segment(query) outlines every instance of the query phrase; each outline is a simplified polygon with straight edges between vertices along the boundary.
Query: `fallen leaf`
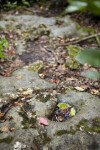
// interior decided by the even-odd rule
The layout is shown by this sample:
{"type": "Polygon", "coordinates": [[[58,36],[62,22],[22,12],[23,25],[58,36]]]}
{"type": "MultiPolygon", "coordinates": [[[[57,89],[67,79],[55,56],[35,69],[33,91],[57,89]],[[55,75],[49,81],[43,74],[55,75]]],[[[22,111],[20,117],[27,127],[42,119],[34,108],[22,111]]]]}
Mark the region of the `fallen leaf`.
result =
{"type": "Polygon", "coordinates": [[[34,144],[31,145],[32,150],[38,150],[37,146],[34,144]]]}
{"type": "Polygon", "coordinates": [[[8,125],[6,125],[0,130],[3,132],[7,131],[8,129],[8,125]]]}
{"type": "Polygon", "coordinates": [[[10,50],[9,49],[8,54],[12,54],[12,51],[10,50]]]}
{"type": "Polygon", "coordinates": [[[16,76],[16,79],[21,79],[23,77],[21,76],[16,76]]]}
{"type": "Polygon", "coordinates": [[[80,87],[74,87],[75,89],[81,92],[85,91],[86,90],[80,87]]]}
{"type": "Polygon", "coordinates": [[[0,113],[0,117],[3,117],[4,115],[4,113],[0,113]]]}
{"type": "Polygon", "coordinates": [[[15,129],[16,128],[10,128],[10,130],[12,133],[15,129]]]}
{"type": "Polygon", "coordinates": [[[14,104],[12,105],[17,106],[22,106],[24,104],[22,103],[14,102],[14,104]]]}
{"type": "Polygon", "coordinates": [[[33,90],[31,89],[28,90],[21,93],[23,95],[28,95],[32,94],[33,90]]]}
{"type": "Polygon", "coordinates": [[[48,124],[47,120],[41,117],[39,117],[39,120],[41,124],[48,126],[48,124]]]}
{"type": "Polygon", "coordinates": [[[72,117],[75,116],[76,112],[74,108],[71,108],[70,113],[71,118],[72,117]]]}
{"type": "Polygon", "coordinates": [[[99,95],[99,91],[94,89],[91,89],[91,94],[97,95],[98,93],[99,95]]]}
{"type": "Polygon", "coordinates": [[[59,71],[64,71],[66,68],[65,64],[61,65],[59,65],[58,68],[59,71]]]}

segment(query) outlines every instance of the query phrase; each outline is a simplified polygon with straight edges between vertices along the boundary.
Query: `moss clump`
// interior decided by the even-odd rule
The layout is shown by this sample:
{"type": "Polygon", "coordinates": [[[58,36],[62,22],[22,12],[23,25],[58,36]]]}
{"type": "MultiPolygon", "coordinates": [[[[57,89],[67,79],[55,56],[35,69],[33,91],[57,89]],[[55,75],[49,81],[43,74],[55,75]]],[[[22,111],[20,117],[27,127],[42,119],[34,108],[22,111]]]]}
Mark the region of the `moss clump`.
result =
{"type": "Polygon", "coordinates": [[[46,95],[45,95],[41,93],[39,95],[38,94],[36,98],[40,100],[42,102],[47,102],[50,98],[51,95],[50,94],[46,95]]]}
{"type": "Polygon", "coordinates": [[[33,143],[36,147],[37,146],[38,149],[40,149],[40,147],[44,145],[50,142],[51,140],[47,135],[46,133],[43,133],[38,136],[39,137],[34,138],[33,143]],[[41,145],[41,146],[40,146],[40,145],[41,145]]]}
{"type": "Polygon", "coordinates": [[[36,118],[28,118],[28,117],[27,113],[24,113],[23,118],[22,124],[24,127],[22,128],[26,129],[30,127],[32,128],[32,126],[33,128],[36,123],[36,118]]]}
{"type": "Polygon", "coordinates": [[[44,35],[49,36],[51,31],[50,32],[50,28],[49,30],[48,27],[44,24],[40,24],[40,25],[36,27],[32,27],[31,29],[29,28],[27,29],[27,33],[25,37],[25,40],[28,41],[33,41],[39,38],[39,37],[44,35]]]}
{"type": "Polygon", "coordinates": [[[24,129],[26,129],[30,127],[32,128],[35,127],[36,122],[37,120],[36,113],[35,112],[31,112],[32,110],[31,106],[28,104],[26,105],[21,108],[21,112],[18,113],[23,117],[23,119],[22,124],[24,129]],[[28,111],[30,113],[31,117],[28,116],[28,111]],[[28,106],[28,107],[27,108],[27,106],[28,106]]]}
{"type": "Polygon", "coordinates": [[[6,137],[8,138],[0,139],[0,143],[9,143],[7,144],[11,143],[12,139],[13,141],[13,137],[6,137]]]}
{"type": "Polygon", "coordinates": [[[66,65],[70,68],[68,69],[79,69],[80,65],[80,64],[75,58],[78,53],[82,50],[82,48],[77,46],[69,46],[65,47],[68,49],[66,51],[67,57],[66,65]]]}
{"type": "Polygon", "coordinates": [[[77,126],[78,130],[81,126],[87,127],[87,120],[82,120],[82,122],[81,120],[77,126]]]}
{"type": "Polygon", "coordinates": [[[71,86],[69,86],[64,89],[64,93],[67,94],[68,91],[71,91],[75,89],[71,86]]]}
{"type": "Polygon", "coordinates": [[[29,65],[28,70],[31,71],[38,72],[39,74],[43,72],[44,69],[42,61],[38,61],[34,63],[29,65]]]}
{"type": "Polygon", "coordinates": [[[51,139],[45,134],[43,134],[42,142],[43,144],[44,145],[51,141],[51,139]]]}
{"type": "Polygon", "coordinates": [[[93,119],[93,125],[92,130],[97,133],[100,133],[100,118],[99,117],[95,117],[97,118],[93,119]]]}
{"type": "Polygon", "coordinates": [[[55,24],[56,25],[61,25],[65,22],[64,21],[58,18],[57,17],[55,24]]]}
{"type": "Polygon", "coordinates": [[[59,130],[57,133],[58,136],[66,134],[69,134],[74,135],[75,133],[75,131],[62,130],[59,130]]]}
{"type": "Polygon", "coordinates": [[[80,121],[78,125],[77,126],[77,130],[79,130],[81,126],[84,126],[84,129],[88,134],[89,132],[94,133],[92,132],[100,133],[100,118],[98,117],[97,117],[93,119],[92,122],[92,127],[90,127],[92,128],[88,127],[88,122],[89,121],[85,120],[80,121]]]}

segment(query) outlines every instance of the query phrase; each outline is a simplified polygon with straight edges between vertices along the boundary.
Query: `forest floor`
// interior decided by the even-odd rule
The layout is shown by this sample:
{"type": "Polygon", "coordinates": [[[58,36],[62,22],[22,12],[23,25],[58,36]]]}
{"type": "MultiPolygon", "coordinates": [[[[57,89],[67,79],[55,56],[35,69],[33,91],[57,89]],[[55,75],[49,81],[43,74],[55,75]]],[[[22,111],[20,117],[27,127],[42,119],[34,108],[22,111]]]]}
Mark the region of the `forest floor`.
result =
{"type": "MultiPolygon", "coordinates": [[[[12,10],[7,12],[1,11],[1,18],[0,21],[2,22],[0,24],[0,37],[5,36],[6,39],[7,39],[9,46],[8,49],[4,50],[4,55],[5,57],[0,59],[0,82],[1,82],[1,85],[0,84],[1,92],[0,93],[1,94],[1,99],[4,95],[6,93],[7,88],[10,89],[10,86],[12,86],[15,87],[15,89],[19,90],[19,92],[23,93],[20,96],[14,99],[14,101],[9,103],[9,99],[8,102],[6,102],[6,104],[3,104],[2,100],[1,100],[1,107],[0,117],[1,117],[1,123],[3,123],[8,120],[9,122],[10,118],[5,118],[10,109],[12,110],[13,107],[22,105],[22,103],[27,103],[25,101],[33,98],[34,95],[39,95],[40,94],[40,98],[42,95],[41,94],[48,96],[48,92],[49,94],[53,92],[53,94],[67,94],[68,91],[81,92],[83,97],[86,97],[84,96],[86,93],[85,92],[89,93],[96,96],[96,98],[100,98],[100,81],[95,80],[95,81],[90,80],[88,78],[85,77],[83,75],[86,70],[90,69],[90,70],[100,70],[100,69],[95,68],[93,66],[86,64],[83,65],[76,62],[75,58],[74,58],[75,56],[72,56],[70,55],[70,51],[72,51],[74,53],[74,50],[76,46],[78,48],[78,50],[80,49],[88,48],[88,47],[97,48],[99,49],[100,48],[100,40],[94,37],[94,38],[90,38],[88,40],[82,40],[82,41],[78,42],[77,41],[81,38],[81,39],[85,37],[99,33],[99,30],[100,30],[100,18],[92,16],[90,13],[86,12],[85,13],[73,13],[73,14],[68,14],[69,18],[71,19],[72,22],[76,22],[78,25],[77,25],[77,28],[73,29],[74,31],[71,31],[70,25],[71,26],[71,23],[66,24],[68,25],[69,29],[67,31],[69,31],[72,32],[71,35],[66,36],[64,35],[62,36],[62,33],[59,32],[60,33],[59,36],[51,36],[51,35],[48,35],[48,32],[49,32],[48,27],[52,30],[52,34],[54,29],[56,28],[55,26],[57,26],[57,31],[62,28],[65,29],[65,25],[63,21],[58,19],[59,17],[60,12],[58,13],[58,11],[56,9],[54,10],[46,10],[44,8],[38,8],[37,6],[36,8],[22,8],[18,10],[17,8],[16,10],[12,10]],[[40,23],[37,25],[38,27],[32,27],[32,30],[31,30],[29,25],[26,25],[27,23],[25,24],[25,19],[30,23],[31,22],[31,18],[30,17],[33,15],[36,20],[37,23],[39,21],[39,19],[42,20],[40,23]],[[29,83],[26,83],[27,81],[32,81],[33,84],[32,77],[35,78],[34,80],[37,80],[33,91],[32,91],[29,89],[24,89],[24,83],[23,82],[25,82],[25,86],[27,85],[27,87],[33,88],[33,87],[29,86],[29,83]],[[28,70],[38,73],[39,78],[36,75],[28,73],[26,70],[27,76],[25,75],[23,70],[28,68],[28,70]],[[23,19],[21,23],[21,19],[20,19],[23,14],[26,18],[22,18],[23,19]],[[54,25],[51,22],[54,22],[54,18],[53,17],[57,18],[54,25]],[[38,31],[42,29],[44,33],[41,35],[41,31],[38,31]],[[83,34],[86,33],[86,35],[77,35],[80,34],[80,32],[83,32],[81,34],[83,34]],[[29,26],[29,28],[27,28],[25,30],[24,25],[27,27],[29,26]],[[3,86],[6,86],[6,90],[5,89],[3,90],[3,86]],[[18,18],[19,20],[18,24],[16,24],[18,18]],[[32,77],[29,77],[29,79],[27,79],[28,78],[28,74],[30,76],[31,75],[32,77]],[[5,79],[5,82],[6,82],[6,79],[7,79],[7,83],[3,83],[5,79]],[[50,26],[54,26],[53,30],[50,26]],[[34,31],[33,30],[37,30],[37,32],[34,33],[34,31]],[[69,64],[69,62],[67,62],[71,60],[71,64],[69,64]],[[42,24],[42,27],[39,27],[40,24],[42,24]],[[45,27],[44,24],[46,24],[48,27],[45,27]],[[23,72],[22,75],[20,74],[22,70],[23,72]],[[24,79],[24,75],[27,77],[24,79]],[[49,20],[49,18],[51,18],[51,21],[49,20]],[[46,24],[46,21],[48,22],[50,22],[46,24]],[[51,23],[52,25],[47,25],[51,23]],[[42,80],[44,81],[44,83],[42,83],[42,80]],[[12,25],[16,25],[16,27],[12,25]],[[52,84],[48,84],[48,82],[52,84]],[[15,75],[17,76],[14,78],[15,75]],[[27,18],[27,15],[29,18],[27,18]],[[76,44],[73,43],[76,42],[76,44]],[[21,70],[21,71],[18,71],[18,70],[21,70]],[[16,82],[16,83],[13,83],[13,82],[16,82]],[[22,83],[22,85],[19,84],[22,83]],[[43,87],[42,87],[42,84],[43,84],[43,87]],[[43,21],[43,23],[41,23],[43,21]]],[[[43,146],[40,146],[39,148],[38,144],[37,145],[34,144],[31,147],[34,150],[40,149],[41,150],[43,148],[43,146]]],[[[4,132],[8,130],[8,127],[5,124],[0,126],[1,127],[1,131],[4,132]]],[[[48,130],[47,134],[52,137],[53,135],[50,135],[50,133],[49,133],[52,127],[54,126],[51,124],[50,128],[46,130],[48,130]]],[[[39,104],[36,104],[39,109],[41,108],[42,105],[39,104]]],[[[14,90],[15,93],[16,91],[12,88],[12,91],[11,90],[8,90],[8,92],[10,91],[12,94],[14,90]]],[[[60,17],[61,19],[67,16],[65,15],[61,17],[60,15],[60,17]]],[[[47,109],[46,111],[49,113],[49,112],[47,108],[48,106],[47,105],[45,109],[47,109]]],[[[39,144],[41,145],[41,140],[38,138],[36,140],[38,139],[40,143],[39,144]]],[[[44,135],[42,136],[42,133],[41,133],[41,138],[44,138],[44,135]]],[[[87,96],[88,99],[92,99],[89,96],[87,96]]],[[[15,130],[15,128],[10,128],[11,130],[15,130]]],[[[42,116],[42,113],[41,113],[43,110],[40,110],[40,112],[42,116]]],[[[52,108],[54,112],[54,107],[52,106],[52,108]]],[[[64,128],[65,124],[61,126],[64,128]]],[[[56,125],[54,125],[56,129],[57,128],[56,125]]],[[[40,129],[38,129],[40,135],[40,129]]],[[[89,104],[88,104],[88,108],[89,108],[89,104]]],[[[45,117],[45,115],[43,115],[43,117],[45,117]]],[[[38,126],[38,128],[42,128],[38,126]]],[[[43,150],[47,150],[44,148],[43,150]]],[[[97,116],[100,114],[98,113],[97,116]]],[[[53,142],[51,145],[54,144],[53,142]]],[[[44,96],[44,99],[45,99],[45,96],[44,96]]],[[[93,99],[95,99],[94,96],[93,99]]],[[[98,103],[96,103],[96,106],[98,103]]],[[[10,132],[13,132],[13,131],[10,131],[10,132]]],[[[37,134],[35,136],[38,136],[37,134]]],[[[42,145],[43,145],[43,142],[42,142],[42,145]]],[[[3,147],[3,145],[0,146],[3,147]]],[[[26,150],[28,150],[27,147],[26,150]]],[[[62,150],[65,150],[62,148],[62,150]]],[[[79,102],[78,103],[80,105],[79,102]]],[[[57,121],[59,121],[59,119],[57,121]]],[[[55,147],[59,145],[57,145],[55,147]]],[[[6,147],[4,147],[6,149],[6,147]]]]}

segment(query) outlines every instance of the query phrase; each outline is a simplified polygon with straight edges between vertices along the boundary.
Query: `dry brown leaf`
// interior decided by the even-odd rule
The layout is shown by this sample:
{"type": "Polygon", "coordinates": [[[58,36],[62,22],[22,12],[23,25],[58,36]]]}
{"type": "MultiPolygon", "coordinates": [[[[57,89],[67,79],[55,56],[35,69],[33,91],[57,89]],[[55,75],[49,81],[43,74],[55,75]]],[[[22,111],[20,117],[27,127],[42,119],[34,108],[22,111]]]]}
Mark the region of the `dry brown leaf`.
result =
{"type": "Polygon", "coordinates": [[[99,91],[94,89],[91,89],[91,94],[98,95],[99,93],[99,91]]]}
{"type": "Polygon", "coordinates": [[[84,89],[80,87],[74,87],[75,89],[81,92],[82,92],[86,89],[84,89]]]}
{"type": "Polygon", "coordinates": [[[30,89],[21,93],[23,95],[28,95],[32,94],[33,90],[34,89],[30,89]]]}
{"type": "Polygon", "coordinates": [[[64,71],[66,68],[65,64],[61,65],[59,65],[58,68],[59,71],[64,71]]]}
{"type": "Polygon", "coordinates": [[[14,104],[12,105],[17,106],[22,106],[24,104],[22,103],[14,102],[14,104]]]}
{"type": "Polygon", "coordinates": [[[0,113],[0,117],[3,117],[4,115],[4,113],[0,113]]]}
{"type": "Polygon", "coordinates": [[[31,145],[32,150],[38,150],[37,146],[34,144],[31,145]]]}
{"type": "Polygon", "coordinates": [[[7,131],[8,129],[8,125],[6,125],[0,130],[3,132],[7,131]]]}
{"type": "Polygon", "coordinates": [[[23,77],[21,76],[16,76],[16,79],[21,79],[23,77]]]}

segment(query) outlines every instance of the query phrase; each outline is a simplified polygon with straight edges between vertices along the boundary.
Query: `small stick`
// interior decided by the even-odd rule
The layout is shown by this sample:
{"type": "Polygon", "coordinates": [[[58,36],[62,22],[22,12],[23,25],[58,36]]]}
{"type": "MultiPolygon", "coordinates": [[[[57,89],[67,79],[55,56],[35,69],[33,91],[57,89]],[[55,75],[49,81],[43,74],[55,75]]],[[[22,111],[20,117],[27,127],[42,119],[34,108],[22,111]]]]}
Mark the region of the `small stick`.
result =
{"type": "Polygon", "coordinates": [[[54,47],[56,48],[60,46],[66,46],[72,44],[77,44],[81,42],[95,37],[100,36],[100,33],[96,34],[93,35],[89,36],[88,36],[82,39],[75,41],[62,44],[55,44],[54,47]]]}

